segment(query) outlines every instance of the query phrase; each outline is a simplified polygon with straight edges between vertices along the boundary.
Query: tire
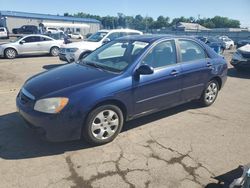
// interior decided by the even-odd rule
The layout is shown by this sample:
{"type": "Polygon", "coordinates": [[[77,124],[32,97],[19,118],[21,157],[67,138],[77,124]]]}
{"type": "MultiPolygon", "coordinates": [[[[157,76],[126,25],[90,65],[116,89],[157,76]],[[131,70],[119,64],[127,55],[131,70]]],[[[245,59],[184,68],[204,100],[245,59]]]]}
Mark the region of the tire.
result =
{"type": "Polygon", "coordinates": [[[219,89],[219,85],[217,81],[213,79],[213,80],[210,81],[207,85],[200,99],[200,101],[201,105],[206,107],[212,105],[215,101],[218,95],[219,89]]]}
{"type": "Polygon", "coordinates": [[[50,50],[50,55],[53,56],[58,56],[59,52],[59,48],[57,47],[52,47],[50,50]]]}
{"type": "Polygon", "coordinates": [[[16,58],[17,54],[17,51],[15,49],[11,48],[7,48],[6,50],[5,48],[4,54],[7,59],[12,59],[16,58]]]}
{"type": "Polygon", "coordinates": [[[120,108],[114,105],[105,105],[98,107],[91,111],[87,117],[85,125],[83,125],[82,134],[83,138],[89,143],[95,145],[101,145],[110,142],[115,139],[115,138],[120,132],[122,128],[124,120],[123,114],[120,108]]]}

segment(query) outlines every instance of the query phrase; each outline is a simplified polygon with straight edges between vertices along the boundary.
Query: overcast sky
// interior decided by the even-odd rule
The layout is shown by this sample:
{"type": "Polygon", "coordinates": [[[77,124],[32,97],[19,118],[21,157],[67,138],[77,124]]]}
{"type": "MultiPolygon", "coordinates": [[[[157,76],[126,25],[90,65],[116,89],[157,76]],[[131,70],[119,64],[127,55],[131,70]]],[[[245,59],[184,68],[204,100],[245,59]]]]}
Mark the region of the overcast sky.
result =
{"type": "Polygon", "coordinates": [[[151,16],[156,19],[160,15],[167,16],[171,18],[183,16],[188,17],[192,16],[196,18],[200,15],[201,18],[206,17],[213,17],[217,15],[221,16],[225,16],[233,19],[237,19],[241,21],[243,27],[250,27],[250,0],[186,0],[188,1],[182,0],[133,0],[75,0],[71,1],[53,0],[54,1],[48,0],[35,1],[33,0],[0,0],[0,10],[20,11],[27,12],[41,13],[50,14],[59,14],[61,15],[66,12],[71,13],[83,12],[93,14],[104,16],[109,15],[113,16],[120,12],[124,13],[126,15],[133,16],[140,14],[143,16],[151,16]]]}

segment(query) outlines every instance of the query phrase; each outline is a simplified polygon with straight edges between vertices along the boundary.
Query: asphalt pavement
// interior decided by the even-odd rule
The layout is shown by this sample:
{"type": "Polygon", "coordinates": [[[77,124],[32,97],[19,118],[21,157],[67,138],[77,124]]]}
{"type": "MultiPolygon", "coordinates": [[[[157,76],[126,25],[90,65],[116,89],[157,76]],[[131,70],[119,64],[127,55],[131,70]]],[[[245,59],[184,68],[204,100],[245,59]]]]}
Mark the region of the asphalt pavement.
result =
{"type": "MultiPolygon", "coordinates": [[[[15,98],[24,81],[34,74],[64,65],[57,57],[43,56],[23,57],[12,60],[0,59],[0,175],[0,187],[6,188],[11,187],[39,188],[48,187],[80,187],[87,188],[94,187],[121,188],[126,187],[131,188],[135,187],[144,188],[197,188],[202,187],[219,188],[218,179],[228,185],[233,179],[233,172],[237,171],[239,165],[244,165],[250,162],[250,143],[249,139],[250,129],[250,72],[239,73],[229,65],[228,79],[224,87],[220,92],[216,102],[210,107],[202,108],[196,103],[189,103],[126,123],[122,132],[113,142],[102,146],[94,147],[89,145],[82,140],[62,143],[51,143],[42,140],[28,128],[16,111],[15,98]]],[[[226,51],[225,56],[229,62],[233,51],[226,51]]]]}

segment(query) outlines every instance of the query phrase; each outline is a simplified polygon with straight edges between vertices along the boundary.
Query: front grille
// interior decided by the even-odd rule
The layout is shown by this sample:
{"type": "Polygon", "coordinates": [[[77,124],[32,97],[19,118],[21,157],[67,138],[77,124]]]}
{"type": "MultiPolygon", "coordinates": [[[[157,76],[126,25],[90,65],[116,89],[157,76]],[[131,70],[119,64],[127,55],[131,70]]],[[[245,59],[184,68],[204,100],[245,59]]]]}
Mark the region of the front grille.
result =
{"type": "Polygon", "coordinates": [[[27,104],[27,103],[32,101],[33,100],[24,94],[25,93],[20,92],[20,100],[22,104],[27,104]]]}
{"type": "Polygon", "coordinates": [[[64,48],[60,48],[60,52],[59,50],[60,53],[65,53],[66,49],[64,48]]]}
{"type": "Polygon", "coordinates": [[[23,87],[19,93],[18,98],[19,96],[20,103],[24,104],[25,105],[32,105],[35,100],[35,99],[36,98],[25,89],[23,87]]]}

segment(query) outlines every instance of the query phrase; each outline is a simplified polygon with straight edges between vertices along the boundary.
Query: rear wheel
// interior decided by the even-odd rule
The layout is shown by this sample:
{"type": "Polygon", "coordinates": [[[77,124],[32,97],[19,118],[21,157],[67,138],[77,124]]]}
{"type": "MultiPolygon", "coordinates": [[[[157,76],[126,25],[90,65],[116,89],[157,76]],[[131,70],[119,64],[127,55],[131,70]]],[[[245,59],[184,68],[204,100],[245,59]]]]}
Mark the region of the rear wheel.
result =
{"type": "Polygon", "coordinates": [[[217,81],[216,80],[212,80],[207,84],[206,88],[203,93],[200,99],[201,104],[204,106],[208,106],[212,105],[215,101],[217,97],[219,90],[219,85],[217,81]]]}
{"type": "Polygon", "coordinates": [[[5,54],[4,52],[6,58],[10,59],[14,59],[17,55],[17,54],[16,50],[12,48],[9,48],[5,50],[5,54]]]}
{"type": "Polygon", "coordinates": [[[58,56],[59,52],[59,48],[57,47],[52,47],[50,51],[50,54],[53,56],[58,56]]]}
{"type": "Polygon", "coordinates": [[[95,145],[99,145],[104,144],[110,142],[118,135],[122,128],[124,119],[122,111],[117,106],[113,105],[104,105],[94,109],[94,110],[90,112],[87,118],[86,123],[83,127],[83,131],[82,134],[86,141],[90,143],[95,145]]]}

